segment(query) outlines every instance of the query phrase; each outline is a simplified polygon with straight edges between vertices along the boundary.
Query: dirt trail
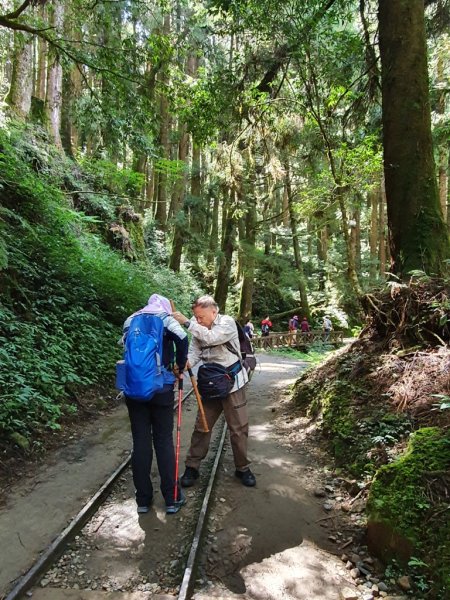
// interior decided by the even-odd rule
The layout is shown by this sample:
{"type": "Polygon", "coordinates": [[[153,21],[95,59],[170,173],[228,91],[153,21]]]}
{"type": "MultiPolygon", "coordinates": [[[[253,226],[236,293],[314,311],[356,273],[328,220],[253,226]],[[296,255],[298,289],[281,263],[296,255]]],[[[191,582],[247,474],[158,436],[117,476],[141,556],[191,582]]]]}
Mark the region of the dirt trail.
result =
{"type": "Polygon", "coordinates": [[[316,455],[292,446],[286,438],[280,424],[290,417],[280,402],[281,397],[298,376],[303,366],[298,361],[263,355],[261,372],[256,374],[248,390],[250,421],[249,455],[254,461],[251,467],[257,478],[257,486],[252,489],[245,488],[233,477],[234,469],[231,450],[228,446],[216,489],[215,518],[210,527],[210,547],[201,569],[205,579],[219,581],[214,586],[195,593],[194,600],[205,600],[209,598],[243,598],[263,600],[330,600],[339,598],[339,592],[345,587],[356,590],[343,564],[335,555],[337,548],[328,538],[328,531],[322,526],[327,513],[323,509],[324,500],[314,497],[314,490],[323,485],[323,475],[319,472],[316,455]]]}
{"type": "Polygon", "coordinates": [[[0,545],[2,549],[0,561],[0,597],[10,588],[15,579],[30,567],[42,551],[60,532],[80,509],[90,496],[120,463],[130,450],[130,442],[128,430],[128,419],[125,407],[121,407],[112,413],[86,425],[81,438],[77,436],[73,442],[46,456],[44,463],[36,469],[32,476],[17,482],[9,496],[5,505],[0,510],[0,545]]]}
{"type": "MultiPolygon", "coordinates": [[[[250,420],[249,452],[257,479],[257,488],[247,489],[235,478],[231,452],[228,443],[215,492],[216,502],[211,515],[205,562],[200,566],[199,589],[195,594],[196,600],[211,598],[254,598],[260,600],[337,599],[343,587],[355,589],[343,564],[333,553],[336,549],[323,526],[323,500],[314,496],[314,489],[323,484],[315,456],[306,449],[291,447],[281,426],[286,416],[280,398],[305,366],[297,361],[262,355],[261,366],[248,389],[250,420]]],[[[0,559],[0,598],[20,574],[25,571],[124,457],[130,449],[130,435],[125,406],[91,424],[83,437],[50,456],[34,476],[18,484],[0,514],[0,547],[9,549],[0,559]]],[[[166,519],[159,498],[152,513],[137,520],[130,481],[105,510],[115,524],[108,539],[109,549],[100,551],[111,575],[122,575],[128,580],[137,569],[148,573],[155,546],[161,553],[176,528],[186,529],[190,511],[194,510],[193,490],[188,493],[189,505],[173,519],[166,519]],[[119,539],[115,550],[110,544],[119,539]],[[119,555],[126,561],[121,565],[119,555]]],[[[196,406],[191,402],[183,417],[183,459],[188,444],[196,406]]],[[[57,591],[47,588],[34,590],[35,598],[45,598],[57,591]]],[[[114,590],[90,592],[89,598],[103,598],[114,590]]],[[[76,598],[77,590],[61,590],[62,597],[76,598]]],[[[124,587],[123,599],[131,590],[124,587]]],[[[94,553],[88,561],[95,564],[94,553]]]]}

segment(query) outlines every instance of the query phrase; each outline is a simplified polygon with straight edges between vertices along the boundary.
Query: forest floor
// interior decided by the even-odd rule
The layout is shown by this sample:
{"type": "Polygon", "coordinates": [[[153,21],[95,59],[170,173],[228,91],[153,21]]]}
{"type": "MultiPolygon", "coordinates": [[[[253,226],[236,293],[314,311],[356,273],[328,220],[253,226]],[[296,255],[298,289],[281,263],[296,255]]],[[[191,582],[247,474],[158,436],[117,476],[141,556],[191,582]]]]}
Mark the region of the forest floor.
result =
{"type": "MultiPolygon", "coordinates": [[[[290,398],[292,385],[306,365],[294,360],[277,356],[262,355],[260,368],[248,389],[251,430],[249,444],[258,486],[254,489],[244,488],[233,476],[232,454],[228,444],[215,491],[217,500],[207,539],[206,561],[201,567],[195,598],[306,599],[370,598],[376,595],[387,596],[392,583],[383,581],[380,565],[368,553],[364,543],[363,507],[353,500],[346,488],[346,481],[334,472],[322,440],[308,420],[296,414],[290,398]],[[339,509],[345,502],[353,504],[348,513],[339,509]]],[[[119,406],[110,414],[94,419],[60,449],[48,453],[42,463],[13,484],[0,511],[0,546],[9,550],[3,555],[0,582],[0,597],[33,561],[130,450],[130,437],[125,407],[119,406]]],[[[150,597],[145,589],[161,593],[176,592],[163,583],[168,567],[177,557],[177,542],[167,547],[167,555],[160,550],[181,534],[180,547],[189,537],[188,524],[195,511],[195,490],[188,490],[188,505],[173,518],[165,517],[160,499],[151,513],[138,519],[132,497],[132,480],[128,472],[117,491],[101,510],[91,545],[85,532],[81,549],[71,549],[71,557],[77,556],[74,566],[65,561],[32,592],[35,598],[49,598],[62,586],[61,593],[83,589],[98,590],[98,599],[112,592],[142,591],[142,598],[150,597]],[[97,580],[89,579],[89,566],[103,561],[103,576],[97,580]],[[127,573],[124,582],[113,575],[127,573]],[[83,557],[89,544],[89,560],[83,557]],[[155,559],[155,547],[160,557],[155,559]]],[[[192,404],[187,406],[183,418],[183,457],[186,450],[195,413],[192,404]]]]}

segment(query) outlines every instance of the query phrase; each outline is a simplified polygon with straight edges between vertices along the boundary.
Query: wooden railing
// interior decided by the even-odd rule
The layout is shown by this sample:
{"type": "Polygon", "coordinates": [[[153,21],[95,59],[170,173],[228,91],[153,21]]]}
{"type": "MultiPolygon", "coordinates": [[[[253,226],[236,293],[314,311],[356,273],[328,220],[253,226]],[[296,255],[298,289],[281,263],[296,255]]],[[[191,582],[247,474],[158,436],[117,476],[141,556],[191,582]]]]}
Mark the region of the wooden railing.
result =
{"type": "Polygon", "coordinates": [[[308,347],[315,344],[323,343],[335,345],[339,345],[343,343],[343,331],[333,331],[326,333],[321,330],[313,330],[306,333],[298,331],[297,332],[271,333],[267,336],[253,337],[251,341],[255,349],[271,349],[287,347],[292,347],[297,348],[308,347]]]}

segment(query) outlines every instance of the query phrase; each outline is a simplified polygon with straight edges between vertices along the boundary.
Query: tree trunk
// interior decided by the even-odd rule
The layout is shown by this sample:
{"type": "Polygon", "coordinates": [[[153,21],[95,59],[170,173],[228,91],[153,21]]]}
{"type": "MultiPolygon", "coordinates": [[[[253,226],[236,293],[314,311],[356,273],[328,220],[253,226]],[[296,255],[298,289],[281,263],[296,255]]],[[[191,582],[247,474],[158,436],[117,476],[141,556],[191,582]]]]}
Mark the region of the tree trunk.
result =
{"type": "Polygon", "coordinates": [[[201,174],[201,152],[200,148],[193,139],[192,146],[191,186],[190,193],[190,230],[191,238],[189,246],[189,258],[196,271],[200,269],[198,262],[202,251],[202,241],[203,227],[205,219],[204,207],[202,205],[201,174]]]}
{"type": "Polygon", "coordinates": [[[327,270],[326,268],[328,252],[328,229],[326,225],[318,229],[317,236],[317,253],[319,261],[318,286],[320,292],[325,291],[326,285],[326,276],[327,270]]]}
{"type": "Polygon", "coordinates": [[[219,214],[220,200],[217,191],[214,195],[213,203],[213,207],[211,221],[211,229],[209,239],[208,264],[210,267],[213,263],[217,252],[218,247],[219,225],[219,214]]]}
{"type": "Polygon", "coordinates": [[[379,216],[378,220],[379,226],[379,259],[380,275],[382,279],[386,279],[387,264],[386,266],[387,254],[386,231],[386,199],[385,180],[383,175],[381,184],[379,200],[379,216]]]}
{"type": "Polygon", "coordinates": [[[349,232],[349,225],[346,208],[342,191],[337,189],[338,203],[340,208],[342,220],[342,231],[345,242],[347,258],[347,277],[350,288],[355,296],[356,297],[361,296],[361,291],[356,269],[356,262],[354,250],[352,243],[351,236],[349,232]]]}
{"type": "Polygon", "coordinates": [[[22,32],[14,32],[14,50],[12,62],[12,71],[10,88],[6,100],[7,103],[19,117],[25,118],[29,115],[31,106],[31,99],[33,87],[33,42],[32,37],[22,32]]]}
{"type": "MultiPolygon", "coordinates": [[[[243,192],[246,193],[245,202],[246,211],[245,218],[245,239],[241,240],[242,245],[241,249],[243,253],[241,258],[242,272],[242,283],[240,299],[239,318],[243,323],[252,313],[252,301],[254,285],[255,259],[256,237],[257,211],[257,200],[253,191],[256,187],[251,185],[252,181],[250,181],[250,186],[247,185],[243,192]]],[[[250,174],[255,175],[252,169],[250,174]]]]}
{"type": "Polygon", "coordinates": [[[178,160],[185,164],[184,172],[176,184],[173,198],[174,220],[174,233],[172,245],[172,251],[169,263],[169,267],[175,272],[179,272],[184,244],[187,238],[187,228],[188,224],[187,215],[187,207],[184,199],[186,191],[186,184],[187,162],[189,143],[189,138],[186,126],[182,125],[180,133],[180,140],[178,146],[178,160]]]}
{"type": "Polygon", "coordinates": [[[442,144],[439,148],[439,192],[440,204],[443,218],[444,222],[447,222],[447,214],[448,190],[449,192],[448,183],[448,167],[449,153],[448,148],[442,144]]]}
{"type": "Polygon", "coordinates": [[[219,263],[217,273],[216,285],[214,295],[215,299],[218,304],[221,311],[224,312],[225,310],[228,293],[229,284],[234,246],[234,242],[236,223],[234,204],[235,200],[235,193],[233,189],[230,193],[229,202],[224,202],[224,214],[226,215],[223,232],[224,231],[221,247],[221,254],[219,258],[219,263]]]}
{"type": "Polygon", "coordinates": [[[422,270],[428,273],[441,274],[444,269],[444,261],[449,255],[449,240],[439,204],[431,135],[431,119],[428,86],[427,53],[425,35],[423,0],[379,0],[379,40],[382,70],[382,104],[383,138],[389,236],[393,273],[405,278],[411,270],[422,270]]]}
{"type": "Polygon", "coordinates": [[[237,222],[238,246],[238,254],[236,268],[236,281],[239,282],[242,280],[245,268],[245,252],[246,226],[244,221],[241,217],[237,222]]]}
{"type": "MultiPolygon", "coordinates": [[[[73,158],[75,158],[79,144],[79,134],[73,118],[75,109],[75,105],[82,93],[82,77],[80,71],[80,67],[76,65],[72,65],[70,69],[64,74],[62,91],[63,97],[61,112],[61,134],[63,146],[67,154],[73,158]]],[[[81,30],[78,28],[68,34],[78,41],[81,41],[81,30]]]]}
{"type": "MultiPolygon", "coordinates": [[[[46,92],[46,79],[47,75],[46,71],[47,67],[48,45],[46,41],[40,37],[37,39],[37,70],[34,95],[41,100],[45,102],[46,92]]],[[[46,17],[46,10],[45,6],[41,6],[39,10],[40,17],[44,20],[46,17]]]]}
{"type": "MultiPolygon", "coordinates": [[[[49,122],[50,134],[56,146],[62,149],[62,144],[60,131],[61,123],[62,93],[63,75],[63,71],[58,51],[54,48],[49,50],[47,80],[46,111],[49,122]]],[[[58,34],[62,34],[64,22],[64,3],[60,0],[55,0],[53,4],[52,25],[58,34]]]]}
{"type": "MultiPolygon", "coordinates": [[[[448,136],[446,136],[438,142],[438,166],[439,198],[444,222],[447,223],[447,209],[448,187],[448,171],[449,151],[448,136]]],[[[439,93],[437,105],[437,111],[441,119],[445,120],[446,106],[446,97],[448,92],[446,83],[445,66],[444,49],[439,47],[437,62],[437,84],[439,87],[439,93]]]]}
{"type": "MultiPolygon", "coordinates": [[[[447,226],[450,231],[450,186],[448,186],[447,193],[447,226]]],[[[449,151],[448,160],[447,177],[449,176],[450,172],[450,153],[449,151]]]]}
{"type": "MultiPolygon", "coordinates": [[[[242,277],[241,295],[239,305],[239,318],[243,323],[252,315],[253,293],[255,274],[256,227],[257,221],[257,199],[255,191],[258,188],[254,166],[254,161],[250,153],[249,147],[246,171],[247,175],[242,191],[244,195],[241,205],[245,208],[245,212],[244,235],[241,235],[240,244],[240,263],[241,269],[240,278],[242,277]]],[[[244,221],[241,217],[240,222],[244,221]]]]}
{"type": "Polygon", "coordinates": [[[289,161],[286,157],[284,164],[285,172],[285,183],[287,195],[287,199],[290,222],[295,263],[297,270],[298,290],[299,288],[300,298],[303,310],[303,315],[310,319],[310,313],[305,280],[302,261],[298,236],[296,216],[294,210],[294,206],[292,194],[290,174],[290,166],[289,161]]]}
{"type": "MultiPolygon", "coordinates": [[[[170,146],[169,142],[170,120],[166,90],[169,80],[167,72],[163,72],[161,76],[160,111],[160,134],[159,134],[162,159],[166,160],[170,159],[170,146]]],[[[165,232],[167,224],[167,174],[164,164],[158,176],[158,186],[155,200],[157,204],[155,216],[155,220],[159,229],[165,232]]],[[[168,36],[170,33],[170,15],[164,15],[163,34],[168,36]]]]}
{"type": "Polygon", "coordinates": [[[353,212],[352,217],[352,225],[350,231],[351,235],[351,239],[352,253],[354,257],[355,265],[355,269],[358,275],[361,269],[361,237],[360,214],[360,209],[356,208],[353,212]]]}
{"type": "Polygon", "coordinates": [[[370,279],[372,283],[376,281],[377,277],[378,255],[378,208],[380,193],[379,188],[374,188],[369,191],[368,197],[370,205],[370,228],[369,237],[370,259],[370,265],[369,269],[370,279]]]}

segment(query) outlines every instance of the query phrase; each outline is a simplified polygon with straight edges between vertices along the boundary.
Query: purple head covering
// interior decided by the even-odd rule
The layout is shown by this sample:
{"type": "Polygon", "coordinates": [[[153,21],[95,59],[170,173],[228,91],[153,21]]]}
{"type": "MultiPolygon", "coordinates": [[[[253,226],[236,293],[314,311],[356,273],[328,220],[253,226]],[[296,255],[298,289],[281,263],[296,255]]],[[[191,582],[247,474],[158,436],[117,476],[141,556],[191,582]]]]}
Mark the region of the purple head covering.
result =
{"type": "Polygon", "coordinates": [[[172,310],[170,302],[167,298],[158,294],[152,294],[150,297],[146,306],[137,312],[139,313],[143,313],[158,314],[163,312],[168,314],[172,314],[172,310]]]}

